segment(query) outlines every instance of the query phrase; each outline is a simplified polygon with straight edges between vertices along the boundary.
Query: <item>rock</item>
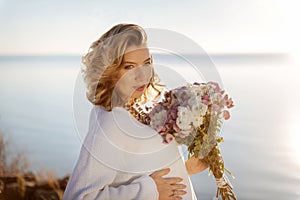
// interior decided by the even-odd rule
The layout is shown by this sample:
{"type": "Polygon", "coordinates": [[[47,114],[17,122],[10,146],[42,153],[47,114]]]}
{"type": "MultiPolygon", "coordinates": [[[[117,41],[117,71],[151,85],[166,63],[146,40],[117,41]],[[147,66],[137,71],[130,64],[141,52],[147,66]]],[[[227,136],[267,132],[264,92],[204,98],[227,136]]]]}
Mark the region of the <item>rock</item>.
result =
{"type": "Polygon", "coordinates": [[[35,191],[34,195],[34,199],[37,200],[61,200],[61,191],[51,190],[49,190],[39,189],[35,191]]]}
{"type": "Polygon", "coordinates": [[[48,180],[43,183],[36,183],[37,178],[34,174],[28,173],[22,176],[0,176],[0,200],[61,200],[68,181],[69,179],[69,175],[61,179],[54,179],[48,180]]]}

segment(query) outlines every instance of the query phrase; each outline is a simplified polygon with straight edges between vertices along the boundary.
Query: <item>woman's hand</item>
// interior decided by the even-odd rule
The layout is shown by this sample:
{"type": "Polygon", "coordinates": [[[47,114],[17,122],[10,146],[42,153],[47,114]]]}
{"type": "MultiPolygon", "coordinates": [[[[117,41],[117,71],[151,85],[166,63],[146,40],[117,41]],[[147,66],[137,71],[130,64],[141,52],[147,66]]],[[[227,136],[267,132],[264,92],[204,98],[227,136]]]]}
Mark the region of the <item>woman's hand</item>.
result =
{"type": "Polygon", "coordinates": [[[165,200],[182,199],[182,195],[186,194],[186,190],[182,190],[186,188],[186,185],[179,183],[184,179],[177,177],[176,177],[165,178],[161,177],[169,173],[171,169],[168,168],[164,169],[156,171],[149,176],[155,181],[159,195],[159,200],[165,200]]]}
{"type": "Polygon", "coordinates": [[[206,162],[199,158],[197,158],[194,156],[192,156],[192,157],[188,159],[185,163],[186,168],[189,175],[198,173],[206,169],[207,167],[208,169],[208,164],[206,162]]]}

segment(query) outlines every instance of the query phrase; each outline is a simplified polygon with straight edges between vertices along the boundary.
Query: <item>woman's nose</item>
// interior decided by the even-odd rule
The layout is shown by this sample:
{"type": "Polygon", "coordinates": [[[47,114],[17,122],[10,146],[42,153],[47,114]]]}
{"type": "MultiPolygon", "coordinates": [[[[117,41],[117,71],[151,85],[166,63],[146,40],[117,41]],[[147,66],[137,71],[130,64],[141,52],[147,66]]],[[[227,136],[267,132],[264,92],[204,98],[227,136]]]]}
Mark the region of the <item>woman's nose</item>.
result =
{"type": "Polygon", "coordinates": [[[137,81],[140,81],[141,82],[146,80],[148,76],[149,71],[148,73],[147,71],[149,70],[146,70],[146,69],[142,67],[138,67],[137,69],[136,67],[135,77],[135,81],[139,82],[137,81]]]}
{"type": "Polygon", "coordinates": [[[144,80],[144,73],[140,71],[139,71],[135,73],[135,79],[136,81],[140,81],[144,80]]]}

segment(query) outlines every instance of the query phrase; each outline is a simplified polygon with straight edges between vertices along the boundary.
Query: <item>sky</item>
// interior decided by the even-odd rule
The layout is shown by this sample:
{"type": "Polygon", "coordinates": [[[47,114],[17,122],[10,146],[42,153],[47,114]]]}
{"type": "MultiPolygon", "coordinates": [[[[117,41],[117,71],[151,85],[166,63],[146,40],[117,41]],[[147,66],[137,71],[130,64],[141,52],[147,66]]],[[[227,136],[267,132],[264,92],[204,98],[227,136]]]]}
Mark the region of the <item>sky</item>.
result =
{"type": "Polygon", "coordinates": [[[295,0],[196,0],[183,1],[175,0],[158,1],[160,0],[147,1],[127,0],[129,1],[73,0],[0,0],[0,55],[43,55],[47,54],[80,55],[86,52],[90,44],[114,25],[122,22],[138,24],[145,28],[159,28],[171,30],[183,34],[198,43],[208,53],[288,53],[299,56],[299,37],[300,33],[297,21],[300,17],[298,10],[300,4],[295,0]]]}

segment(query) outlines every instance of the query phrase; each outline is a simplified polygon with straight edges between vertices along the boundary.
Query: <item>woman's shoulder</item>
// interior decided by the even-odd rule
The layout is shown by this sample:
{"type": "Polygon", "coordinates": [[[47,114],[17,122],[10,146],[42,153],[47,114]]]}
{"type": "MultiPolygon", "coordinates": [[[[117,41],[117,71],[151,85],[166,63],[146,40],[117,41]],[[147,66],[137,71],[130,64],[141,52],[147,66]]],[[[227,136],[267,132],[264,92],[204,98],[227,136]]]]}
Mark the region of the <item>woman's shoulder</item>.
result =
{"type": "Polygon", "coordinates": [[[135,149],[142,145],[145,146],[153,145],[153,142],[161,144],[161,138],[153,129],[146,125],[141,123],[134,118],[125,108],[120,107],[116,107],[110,112],[103,109],[99,107],[94,107],[91,114],[90,121],[90,126],[89,133],[90,137],[92,136],[94,141],[97,139],[102,141],[105,140],[123,147],[125,148],[135,149]]]}
{"type": "Polygon", "coordinates": [[[110,166],[114,166],[114,169],[132,171],[150,171],[160,166],[166,166],[174,161],[174,159],[180,156],[177,146],[174,144],[167,145],[163,144],[161,136],[148,126],[137,121],[126,109],[119,107],[114,108],[111,113],[95,106],[92,111],[93,112],[92,127],[88,134],[86,147],[93,156],[98,160],[110,166]],[[145,162],[151,162],[146,166],[140,166],[140,164],[145,162]]]}
{"type": "Polygon", "coordinates": [[[116,114],[119,115],[127,115],[128,113],[126,109],[122,107],[115,107],[110,111],[108,111],[101,107],[96,105],[95,105],[92,107],[91,114],[98,118],[105,119],[103,118],[112,117],[116,114]]]}
{"type": "Polygon", "coordinates": [[[108,111],[98,106],[94,106],[91,111],[89,122],[89,134],[96,135],[101,137],[105,136],[106,140],[108,138],[121,138],[127,136],[126,132],[127,133],[135,133],[139,132],[142,127],[145,131],[145,129],[150,128],[134,119],[127,110],[121,107],[116,107],[111,110],[113,111],[108,111]]]}

